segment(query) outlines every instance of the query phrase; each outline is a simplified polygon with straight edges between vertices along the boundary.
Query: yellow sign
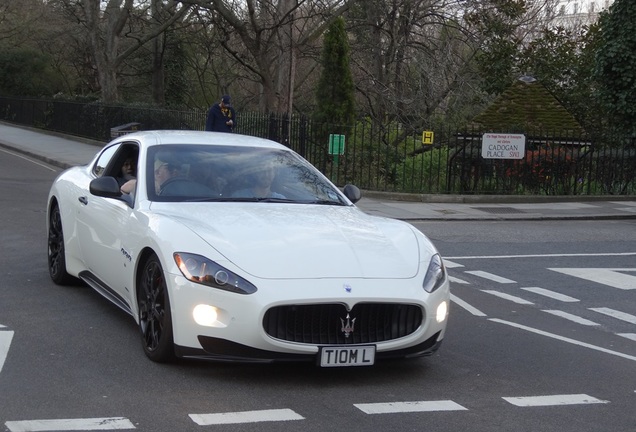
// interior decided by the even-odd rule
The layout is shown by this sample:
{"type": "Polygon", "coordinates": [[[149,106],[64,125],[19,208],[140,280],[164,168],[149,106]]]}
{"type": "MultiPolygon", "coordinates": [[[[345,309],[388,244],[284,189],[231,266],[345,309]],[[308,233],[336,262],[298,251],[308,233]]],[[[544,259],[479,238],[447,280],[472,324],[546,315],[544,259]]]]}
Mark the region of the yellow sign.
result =
{"type": "Polygon", "coordinates": [[[422,135],[422,143],[425,145],[432,145],[434,140],[434,132],[432,131],[424,131],[422,135]]]}

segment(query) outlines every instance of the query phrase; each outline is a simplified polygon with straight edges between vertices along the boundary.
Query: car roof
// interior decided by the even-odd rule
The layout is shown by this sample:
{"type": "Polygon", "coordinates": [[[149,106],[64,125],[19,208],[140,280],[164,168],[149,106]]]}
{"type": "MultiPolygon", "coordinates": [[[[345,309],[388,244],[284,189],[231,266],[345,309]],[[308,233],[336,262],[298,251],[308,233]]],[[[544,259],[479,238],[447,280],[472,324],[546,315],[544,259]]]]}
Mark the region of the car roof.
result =
{"type": "Polygon", "coordinates": [[[150,131],[140,131],[121,136],[112,142],[120,142],[132,140],[137,140],[141,143],[149,146],[169,144],[180,145],[220,145],[284,149],[289,150],[287,147],[274,141],[262,138],[233,133],[225,133],[201,131],[181,130],[154,130],[150,131]]]}

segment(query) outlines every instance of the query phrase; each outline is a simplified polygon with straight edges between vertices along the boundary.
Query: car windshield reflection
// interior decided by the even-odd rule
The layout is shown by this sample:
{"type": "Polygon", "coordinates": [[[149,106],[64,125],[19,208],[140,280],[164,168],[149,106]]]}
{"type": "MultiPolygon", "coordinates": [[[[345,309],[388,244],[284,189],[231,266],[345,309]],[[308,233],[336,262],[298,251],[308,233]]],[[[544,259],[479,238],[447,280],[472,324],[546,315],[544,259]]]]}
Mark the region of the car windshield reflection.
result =
{"type": "Polygon", "coordinates": [[[301,157],[290,151],[269,148],[198,145],[164,145],[148,149],[147,171],[148,197],[154,201],[185,202],[242,202],[347,205],[338,191],[319,171],[301,157]]]}

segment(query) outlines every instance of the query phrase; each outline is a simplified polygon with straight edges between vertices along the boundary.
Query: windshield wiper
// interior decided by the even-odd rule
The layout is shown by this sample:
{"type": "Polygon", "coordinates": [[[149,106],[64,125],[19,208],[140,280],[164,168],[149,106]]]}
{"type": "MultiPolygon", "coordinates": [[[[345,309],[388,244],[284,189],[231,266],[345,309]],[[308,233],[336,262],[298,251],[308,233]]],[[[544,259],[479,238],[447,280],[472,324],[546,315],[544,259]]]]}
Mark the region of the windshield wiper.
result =
{"type": "Polygon", "coordinates": [[[334,205],[341,206],[345,205],[344,203],[340,201],[328,200],[315,200],[313,201],[309,201],[305,203],[308,204],[327,205],[334,205]]]}
{"type": "Polygon", "coordinates": [[[289,203],[296,203],[297,201],[285,198],[265,197],[215,197],[213,198],[208,198],[194,199],[191,201],[212,202],[266,202],[289,203]]]}

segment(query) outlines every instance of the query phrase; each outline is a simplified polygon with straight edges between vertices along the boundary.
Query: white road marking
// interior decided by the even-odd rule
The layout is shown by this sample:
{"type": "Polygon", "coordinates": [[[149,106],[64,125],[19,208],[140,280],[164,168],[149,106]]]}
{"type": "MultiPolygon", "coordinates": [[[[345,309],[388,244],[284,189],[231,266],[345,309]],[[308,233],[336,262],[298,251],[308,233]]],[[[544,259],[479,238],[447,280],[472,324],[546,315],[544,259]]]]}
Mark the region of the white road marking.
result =
{"type": "Polygon", "coordinates": [[[573,394],[569,395],[556,395],[542,396],[520,397],[503,397],[504,400],[516,406],[523,407],[552,406],[565,405],[590,404],[605,404],[610,402],[608,401],[598,399],[585,394],[573,394]]]}
{"type": "MultiPolygon", "coordinates": [[[[14,333],[13,331],[8,331],[4,330],[0,332],[0,371],[1,373],[5,360],[6,360],[11,343],[14,333]]],[[[5,327],[0,325],[3,329],[5,327]]]]}
{"type": "Polygon", "coordinates": [[[110,418],[67,419],[38,420],[22,421],[9,421],[4,424],[10,432],[25,432],[48,431],[77,431],[100,430],[110,430],[135,429],[135,427],[128,419],[121,417],[114,417],[110,418]]]}
{"type": "Polygon", "coordinates": [[[56,169],[52,168],[49,166],[41,163],[35,160],[17,153],[3,149],[0,149],[0,151],[4,152],[28,161],[37,165],[44,168],[54,172],[59,171],[56,169]]]}
{"type": "Polygon", "coordinates": [[[579,302],[579,299],[574,298],[563,294],[542,288],[538,287],[525,287],[521,289],[551,298],[557,300],[564,302],[579,302]]]}
{"type": "Polygon", "coordinates": [[[574,322],[582,325],[591,326],[599,326],[599,324],[581,317],[563,311],[557,310],[544,310],[542,311],[574,322]]]}
{"type": "Polygon", "coordinates": [[[449,281],[453,283],[460,284],[469,284],[469,282],[463,280],[452,276],[449,276],[449,281]]]}
{"type": "Polygon", "coordinates": [[[636,341],[636,333],[617,333],[617,335],[631,340],[636,341]]]}
{"type": "Polygon", "coordinates": [[[634,324],[636,324],[636,316],[627,313],[604,307],[599,308],[590,308],[588,309],[611,317],[624,321],[634,324]]]}
{"type": "Polygon", "coordinates": [[[487,315],[476,308],[472,306],[466,302],[452,294],[451,295],[451,300],[456,304],[466,310],[470,313],[475,316],[480,316],[484,317],[487,316],[487,315]]]}
{"type": "Polygon", "coordinates": [[[514,281],[506,278],[490,273],[483,271],[467,271],[464,273],[470,274],[490,280],[498,283],[505,284],[512,284],[517,283],[514,281]]]}
{"type": "Polygon", "coordinates": [[[397,413],[420,412],[447,411],[457,411],[466,410],[468,409],[450,400],[442,400],[438,401],[425,401],[403,402],[381,403],[357,404],[353,405],[367,414],[384,414],[397,413]]]}
{"type": "Polygon", "coordinates": [[[535,304],[522,298],[492,290],[483,290],[481,291],[501,298],[518,304],[529,305],[535,304]]]}
{"type": "Polygon", "coordinates": [[[631,290],[636,289],[636,276],[627,274],[620,272],[636,272],[636,268],[549,268],[549,270],[580,278],[623,290],[631,290]]]}
{"type": "Polygon", "coordinates": [[[463,267],[465,266],[458,263],[444,259],[443,258],[443,262],[446,268],[454,268],[463,267]]]}
{"type": "Polygon", "coordinates": [[[519,324],[495,318],[489,318],[490,321],[499,323],[534,333],[540,335],[548,337],[597,351],[609,354],[636,362],[636,357],[607,349],[583,342],[533,328],[519,324]]]}
{"type": "Polygon", "coordinates": [[[610,256],[636,256],[636,252],[625,252],[623,253],[579,253],[547,254],[538,254],[516,255],[504,255],[482,256],[468,256],[446,257],[444,258],[450,260],[483,259],[504,259],[527,258],[573,257],[587,257],[610,256]]]}
{"type": "Polygon", "coordinates": [[[199,425],[241,424],[248,423],[282,421],[304,420],[304,417],[289,409],[273,409],[271,410],[248,411],[240,412],[219,413],[205,414],[190,414],[189,416],[193,421],[199,425]]]}

